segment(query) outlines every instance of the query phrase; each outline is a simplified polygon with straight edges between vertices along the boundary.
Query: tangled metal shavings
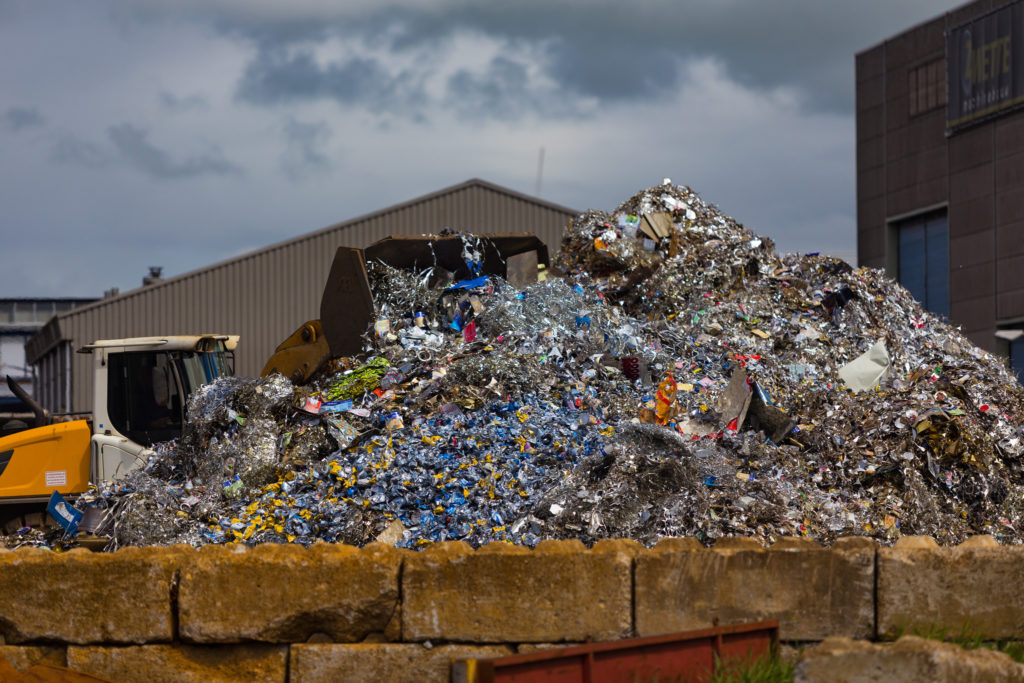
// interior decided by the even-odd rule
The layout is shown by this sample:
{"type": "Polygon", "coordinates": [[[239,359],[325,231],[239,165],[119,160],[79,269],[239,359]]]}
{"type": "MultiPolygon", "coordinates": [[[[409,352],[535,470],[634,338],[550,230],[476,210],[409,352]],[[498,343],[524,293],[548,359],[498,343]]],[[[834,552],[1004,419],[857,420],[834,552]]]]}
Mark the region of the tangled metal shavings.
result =
{"type": "MultiPolygon", "coordinates": [[[[413,549],[440,540],[462,539],[476,546],[496,540],[532,545],[547,538],[631,537],[649,545],[666,536],[752,536],[768,545],[783,536],[805,535],[827,543],[842,535],[866,535],[887,543],[904,534],[928,534],[949,545],[981,532],[1013,545],[1024,541],[1024,392],[1003,361],[978,348],[882,273],[819,255],[777,255],[770,240],[756,235],[683,186],[666,184],[642,191],[611,213],[588,211],[570,224],[555,263],[567,275],[518,290],[495,276],[466,289],[448,288],[444,277],[369,264],[372,290],[381,321],[367,332],[367,356],[335,360],[306,386],[294,387],[282,377],[220,380],[194,395],[184,436],[160,446],[146,469],[97,488],[78,503],[106,509],[111,545],[344,541],[358,546],[379,538],[413,549]]],[[[53,544],[53,539],[27,531],[5,540],[12,544],[53,544]]],[[[465,259],[480,244],[465,235],[465,259]]]]}

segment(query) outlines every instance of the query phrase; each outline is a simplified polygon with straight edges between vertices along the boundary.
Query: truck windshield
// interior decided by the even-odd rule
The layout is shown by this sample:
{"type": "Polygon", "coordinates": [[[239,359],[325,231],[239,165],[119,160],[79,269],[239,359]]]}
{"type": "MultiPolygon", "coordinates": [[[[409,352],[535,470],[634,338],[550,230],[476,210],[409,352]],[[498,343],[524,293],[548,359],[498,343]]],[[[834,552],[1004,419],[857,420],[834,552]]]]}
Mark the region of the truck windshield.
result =
{"type": "Polygon", "coordinates": [[[220,377],[231,375],[230,367],[224,351],[213,351],[211,352],[176,352],[172,354],[184,385],[183,389],[186,396],[190,395],[195,389],[220,377]]]}

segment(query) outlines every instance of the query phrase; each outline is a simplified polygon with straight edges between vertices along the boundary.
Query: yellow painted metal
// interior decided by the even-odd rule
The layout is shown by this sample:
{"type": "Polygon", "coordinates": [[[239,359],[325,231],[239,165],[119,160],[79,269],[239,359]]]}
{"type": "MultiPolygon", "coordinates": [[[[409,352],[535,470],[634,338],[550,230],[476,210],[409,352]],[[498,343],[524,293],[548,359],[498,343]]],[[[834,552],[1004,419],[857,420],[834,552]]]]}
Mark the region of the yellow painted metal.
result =
{"type": "Polygon", "coordinates": [[[276,348],[275,352],[267,362],[260,376],[267,376],[275,372],[280,373],[295,383],[304,383],[319,368],[321,364],[330,358],[330,350],[319,320],[311,320],[301,326],[276,348]]]}
{"type": "Polygon", "coordinates": [[[78,420],[26,430],[0,439],[0,459],[10,458],[0,475],[0,503],[13,498],[48,497],[55,489],[61,493],[79,493],[88,490],[91,430],[88,420],[78,420]]]}

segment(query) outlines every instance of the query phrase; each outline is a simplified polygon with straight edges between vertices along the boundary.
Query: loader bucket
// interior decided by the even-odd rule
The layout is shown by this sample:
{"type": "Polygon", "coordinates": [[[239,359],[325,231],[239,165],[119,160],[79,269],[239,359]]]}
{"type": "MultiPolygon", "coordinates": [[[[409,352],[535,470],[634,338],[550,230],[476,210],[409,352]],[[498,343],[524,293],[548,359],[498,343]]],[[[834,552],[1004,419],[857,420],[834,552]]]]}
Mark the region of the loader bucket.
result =
{"type": "Polygon", "coordinates": [[[375,311],[362,251],[356,248],[338,247],[321,300],[320,323],[332,357],[354,356],[362,351],[362,335],[374,319],[375,311]]]}
{"type": "Polygon", "coordinates": [[[367,261],[380,261],[396,268],[422,270],[433,267],[440,267],[452,273],[457,281],[481,275],[495,275],[506,279],[515,286],[521,287],[536,281],[537,264],[548,265],[549,260],[547,246],[533,233],[503,233],[477,236],[481,238],[482,254],[482,267],[478,273],[471,272],[463,257],[463,241],[458,235],[392,236],[379,240],[365,249],[364,254],[367,261]]]}
{"type": "Polygon", "coordinates": [[[344,246],[338,248],[322,295],[319,321],[309,321],[301,326],[278,347],[263,369],[262,376],[278,371],[298,383],[305,382],[328,358],[356,356],[363,351],[363,335],[374,321],[376,314],[366,268],[366,260],[382,262],[395,268],[417,270],[432,268],[449,279],[458,280],[484,275],[501,276],[516,287],[524,287],[537,281],[538,265],[549,265],[547,246],[532,233],[479,235],[480,261],[472,271],[463,256],[463,240],[457,235],[390,236],[374,243],[364,250],[344,246]]]}
{"type": "Polygon", "coordinates": [[[378,241],[363,250],[347,247],[338,247],[321,301],[320,321],[331,355],[335,357],[356,355],[362,351],[362,336],[374,319],[375,312],[365,265],[367,261],[379,261],[395,268],[417,270],[440,268],[450,273],[457,280],[483,275],[496,275],[504,278],[515,286],[522,287],[537,281],[537,264],[547,265],[549,261],[547,246],[532,233],[481,235],[482,261],[479,273],[471,272],[463,257],[463,242],[458,235],[389,236],[378,241]]]}

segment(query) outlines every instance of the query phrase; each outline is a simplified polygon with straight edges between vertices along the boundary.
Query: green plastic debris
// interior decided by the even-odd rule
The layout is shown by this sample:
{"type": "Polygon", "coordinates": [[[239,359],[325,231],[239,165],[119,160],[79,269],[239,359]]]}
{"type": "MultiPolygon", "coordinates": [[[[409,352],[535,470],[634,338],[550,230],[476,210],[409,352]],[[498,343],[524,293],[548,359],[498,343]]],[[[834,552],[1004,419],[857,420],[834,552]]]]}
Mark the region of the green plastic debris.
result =
{"type": "Polygon", "coordinates": [[[332,383],[322,394],[330,401],[353,399],[377,387],[390,365],[384,357],[376,357],[362,366],[346,374],[339,375],[337,381],[332,383]]]}

